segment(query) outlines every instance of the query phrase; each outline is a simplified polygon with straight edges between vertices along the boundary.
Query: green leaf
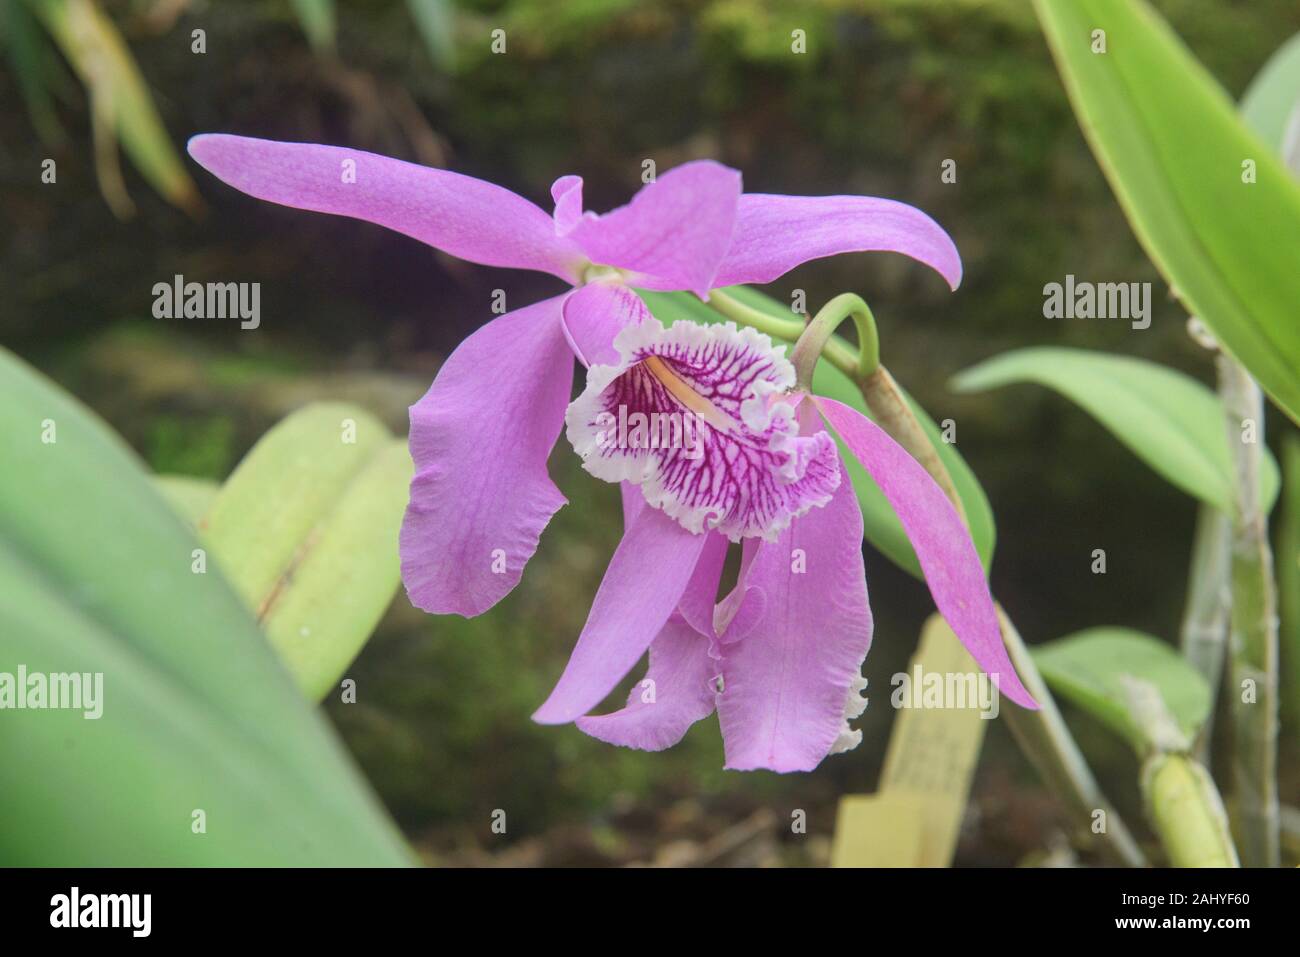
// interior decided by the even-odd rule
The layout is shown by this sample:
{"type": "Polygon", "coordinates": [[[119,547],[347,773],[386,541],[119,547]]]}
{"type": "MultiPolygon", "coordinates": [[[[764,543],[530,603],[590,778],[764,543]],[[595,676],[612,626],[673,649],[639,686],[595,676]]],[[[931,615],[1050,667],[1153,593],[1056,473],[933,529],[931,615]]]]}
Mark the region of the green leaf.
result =
{"type": "Polygon", "coordinates": [[[11,866],[390,865],[410,862],[399,836],[320,715],[304,700],[229,585],[210,564],[204,575],[193,572],[197,542],[152,485],[142,465],[120,439],[82,406],[7,352],[0,350],[0,433],[7,453],[0,488],[0,672],[102,674],[101,717],[88,721],[80,710],[5,710],[0,716],[8,749],[0,767],[0,860],[11,866]],[[195,832],[196,811],[202,811],[206,833],[195,832]]]}
{"type": "MultiPolygon", "coordinates": [[[[975,392],[1010,384],[1032,382],[1054,389],[1095,417],[1103,426],[1168,482],[1198,499],[1231,514],[1235,478],[1227,441],[1221,402],[1211,390],[1186,375],[1146,361],[1123,356],[1056,347],[1031,347],[999,355],[958,374],[951,384],[958,391],[975,392]]],[[[1279,482],[1276,462],[1265,448],[1260,478],[1262,499],[1268,509],[1276,498],[1279,482]]]]}
{"type": "Polygon", "coordinates": [[[54,53],[43,33],[23,3],[9,2],[0,5],[0,25],[4,26],[0,40],[6,48],[27,109],[39,137],[45,146],[61,146],[65,139],[64,131],[59,123],[48,83],[51,63],[54,58],[54,53]]]}
{"type": "Polygon", "coordinates": [[[449,70],[453,68],[455,61],[454,20],[455,12],[450,0],[407,0],[408,8],[433,64],[440,69],[449,70]]]}
{"type": "Polygon", "coordinates": [[[109,124],[141,173],[160,194],[177,206],[193,213],[202,207],[198,193],[168,135],[138,67],[120,33],[93,0],[28,0],[87,88],[97,120],[109,124]]]}
{"type": "Polygon", "coordinates": [[[1068,3],[1035,0],[1035,7],[1081,125],[1140,242],[1182,299],[1288,415],[1300,422],[1300,324],[1294,320],[1300,285],[1295,253],[1300,246],[1300,189],[1277,155],[1248,128],[1223,90],[1148,5],[1130,0],[1077,0],[1068,3]],[[1092,53],[1092,31],[1105,30],[1106,53],[1092,53]],[[1243,183],[1243,162],[1255,163],[1256,183],[1243,183]]]}
{"type": "MultiPolygon", "coordinates": [[[[898,519],[880,489],[837,438],[839,446],[863,513],[865,538],[883,554],[900,567],[919,578],[923,577],[913,549],[898,519]]],[[[987,571],[991,561],[995,543],[994,519],[987,498],[973,473],[953,445],[943,442],[938,427],[905,391],[905,396],[949,471],[967,514],[974,543],[987,571]]],[[[655,316],[663,323],[686,320],[709,324],[727,320],[688,293],[655,293],[641,291],[641,295],[655,316]]],[[[814,372],[813,391],[849,405],[866,415],[870,413],[860,392],[849,377],[827,362],[820,362],[814,372]]],[[[759,291],[745,287],[734,287],[724,291],[745,304],[784,319],[790,319],[790,310],[759,291]]]]}
{"type": "Polygon", "coordinates": [[[1050,688],[1128,740],[1140,754],[1152,745],[1152,730],[1135,704],[1134,680],[1156,689],[1165,712],[1176,722],[1179,732],[1192,739],[1209,714],[1211,700],[1208,686],[1200,674],[1170,646],[1149,635],[1128,628],[1100,627],[1082,631],[1033,648],[1030,653],[1050,688]]]}
{"type": "Polygon", "coordinates": [[[205,543],[265,630],[305,693],[318,700],[333,686],[371,634],[399,585],[398,535],[413,469],[404,441],[395,440],[381,422],[362,409],[345,404],[321,403],[307,406],[280,422],[257,443],[222,487],[199,526],[205,543]]]}
{"type": "Polygon", "coordinates": [[[1278,49],[1252,81],[1242,99],[1241,114],[1248,124],[1281,155],[1293,173],[1300,177],[1300,33],[1278,49]]]}
{"type": "Polygon", "coordinates": [[[154,484],[168,501],[176,512],[190,528],[196,529],[207,514],[219,490],[218,484],[210,480],[181,475],[156,475],[154,479],[154,484]]]}
{"type": "Polygon", "coordinates": [[[294,10],[301,26],[311,46],[318,52],[327,52],[334,49],[336,34],[336,12],[333,0],[292,0],[294,10]]]}

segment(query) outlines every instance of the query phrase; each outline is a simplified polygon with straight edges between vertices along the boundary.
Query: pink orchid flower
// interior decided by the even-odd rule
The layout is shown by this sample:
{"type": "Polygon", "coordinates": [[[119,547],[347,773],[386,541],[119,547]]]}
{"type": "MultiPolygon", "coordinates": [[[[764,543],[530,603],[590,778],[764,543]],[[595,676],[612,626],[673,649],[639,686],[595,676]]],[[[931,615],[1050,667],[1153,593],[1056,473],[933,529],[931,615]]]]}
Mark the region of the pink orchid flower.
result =
{"type": "Polygon", "coordinates": [[[585,627],[558,685],[534,717],[543,724],[575,721],[584,732],[611,743],[654,751],[674,745],[694,722],[718,710],[728,769],[812,770],[829,754],[855,747],[862,735],[847,724],[865,708],[861,670],[873,631],[862,556],[863,519],[828,424],[882,489],[913,544],[936,605],[977,662],[1015,703],[1036,708],[1007,655],[982,565],[957,511],[924,468],[872,421],[844,403],[797,391],[795,369],[780,349],[755,330],[677,322],[666,330],[645,311],[639,323],[618,333],[613,364],[590,367],[586,389],[567,409],[567,436],[592,475],[623,484],[626,529],[598,592],[585,627]],[[589,716],[649,648],[649,670],[620,712],[589,716]],[[728,541],[744,541],[739,584],[720,604],[716,600],[728,541]],[[629,440],[625,421],[669,423],[689,413],[694,424],[690,441],[681,427],[629,440]]]}
{"type": "MultiPolygon", "coordinates": [[[[602,215],[583,211],[582,179],[564,175],[553,184],[554,215],[504,188],[470,177],[345,148],[209,134],[191,138],[188,152],[199,164],[236,189],[281,205],[348,216],[386,226],[472,263],[548,272],[575,287],[560,295],[495,318],[460,344],[443,365],[427,394],[411,408],[410,446],[416,468],[400,543],[403,579],[412,602],[428,612],[475,616],[489,609],[516,586],[543,530],[565,499],[547,474],[546,461],[564,422],[572,381],[573,356],[585,365],[618,360],[612,344],[622,328],[640,323],[645,308],[631,288],[691,291],[705,298],[711,288],[772,281],[805,261],[851,251],[897,251],[930,265],[955,289],[961,278],[960,258],[949,236],[926,214],[899,202],[862,196],[799,197],[742,193],[740,173],[711,161],[690,162],[668,171],[640,190],[627,205],[602,215]]],[[[551,717],[572,708],[548,708],[551,717]]]]}

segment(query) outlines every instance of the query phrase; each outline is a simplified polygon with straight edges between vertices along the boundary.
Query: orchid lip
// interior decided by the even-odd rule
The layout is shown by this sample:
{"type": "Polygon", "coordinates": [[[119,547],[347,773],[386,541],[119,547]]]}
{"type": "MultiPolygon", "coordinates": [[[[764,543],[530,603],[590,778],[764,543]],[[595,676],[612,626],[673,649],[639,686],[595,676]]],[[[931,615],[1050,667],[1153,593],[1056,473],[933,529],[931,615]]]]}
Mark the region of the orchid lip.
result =
{"type": "Polygon", "coordinates": [[[734,541],[749,537],[775,538],[796,516],[826,503],[839,482],[838,452],[827,433],[803,434],[789,395],[795,372],[781,349],[752,329],[740,329],[729,323],[706,327],[681,321],[666,329],[651,319],[621,331],[614,345],[621,359],[617,364],[590,366],[587,388],[566,414],[568,436],[588,472],[607,481],[638,484],[648,504],[665,512],[691,533],[715,529],[734,541]],[[698,439],[688,443],[660,442],[655,421],[689,416],[699,428],[683,432],[698,439]],[[651,426],[649,433],[624,428],[637,419],[651,426]],[[619,422],[617,442],[609,425],[619,422]]]}
{"type": "Polygon", "coordinates": [[[684,409],[699,416],[703,421],[723,432],[739,432],[739,426],[733,419],[708,400],[693,389],[662,359],[655,355],[647,355],[639,364],[652,374],[684,409]]]}

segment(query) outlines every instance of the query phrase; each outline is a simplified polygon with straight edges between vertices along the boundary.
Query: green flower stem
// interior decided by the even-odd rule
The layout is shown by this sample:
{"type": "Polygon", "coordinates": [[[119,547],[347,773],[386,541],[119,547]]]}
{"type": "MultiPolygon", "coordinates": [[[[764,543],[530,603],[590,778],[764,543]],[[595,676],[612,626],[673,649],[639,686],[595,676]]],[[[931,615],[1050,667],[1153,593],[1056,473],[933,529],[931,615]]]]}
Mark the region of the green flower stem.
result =
{"type": "Polygon", "coordinates": [[[772,337],[789,342],[795,342],[804,331],[804,323],[796,319],[786,320],[746,305],[719,290],[710,290],[707,304],[716,311],[739,324],[749,326],[772,337]]]}
{"type": "Polygon", "coordinates": [[[875,370],[867,376],[856,380],[869,408],[879,425],[905,448],[907,452],[923,466],[940,487],[957,511],[964,525],[970,525],[960,496],[947,469],[931,441],[904,398],[893,377],[883,365],[877,364],[875,370]]]}
{"type": "Polygon", "coordinates": [[[1211,709],[1198,737],[1194,754],[1202,762],[1207,760],[1213,722],[1213,703],[1217,700],[1227,648],[1231,602],[1230,567],[1231,518],[1219,509],[1202,503],[1198,511],[1188,583],[1186,605],[1180,633],[1182,654],[1205,679],[1211,691],[1211,709]]]}
{"type": "Polygon", "coordinates": [[[1141,787],[1149,818],[1160,839],[1173,867],[1239,867],[1240,863],[1232,841],[1222,800],[1213,780],[1203,765],[1186,755],[1175,753],[1155,753],[1144,762],[1141,774],[1141,787]]]}
{"type": "MultiPolygon", "coordinates": [[[[803,321],[795,319],[786,320],[746,305],[718,290],[712,290],[707,304],[722,315],[741,325],[750,326],[771,337],[789,343],[796,343],[804,333],[806,327],[803,321]]],[[[831,336],[824,342],[821,355],[843,372],[858,381],[859,360],[857,351],[848,343],[838,336],[831,336]]]]}
{"type": "MultiPolygon", "coordinates": [[[[1103,846],[1112,857],[1127,866],[1142,867],[1148,862],[1115,807],[1107,800],[1070,733],[1046,685],[1013,623],[999,606],[1001,630],[1008,652],[1023,682],[1040,706],[1038,712],[1012,707],[1002,712],[1023,751],[1048,785],[1065,798],[1077,820],[1092,828],[1097,810],[1104,812],[1103,846]]],[[[905,448],[938,483],[964,520],[964,510],[951,478],[926,433],[902,397],[891,375],[881,366],[865,380],[857,380],[870,409],[880,426],[905,448]]]]}
{"type": "Polygon", "coordinates": [[[857,328],[859,344],[857,360],[851,370],[844,370],[859,383],[863,383],[880,370],[878,334],[873,314],[865,302],[857,295],[846,293],[832,298],[810,321],[797,342],[790,359],[796,370],[797,388],[806,392],[811,391],[812,378],[816,363],[828,346],[841,345],[834,337],[835,330],[847,318],[852,317],[857,328]]]}
{"type": "Polygon", "coordinates": [[[1280,862],[1277,781],[1278,696],[1278,621],[1272,557],[1258,482],[1263,436],[1263,407],[1261,390],[1244,367],[1225,352],[1217,358],[1220,396],[1225,410],[1225,425],[1235,468],[1235,507],[1231,543],[1230,699],[1232,703],[1233,740],[1232,772],[1243,862],[1248,866],[1278,866],[1280,862]],[[1253,441],[1243,440],[1243,425],[1249,421],[1255,423],[1253,441]]]}

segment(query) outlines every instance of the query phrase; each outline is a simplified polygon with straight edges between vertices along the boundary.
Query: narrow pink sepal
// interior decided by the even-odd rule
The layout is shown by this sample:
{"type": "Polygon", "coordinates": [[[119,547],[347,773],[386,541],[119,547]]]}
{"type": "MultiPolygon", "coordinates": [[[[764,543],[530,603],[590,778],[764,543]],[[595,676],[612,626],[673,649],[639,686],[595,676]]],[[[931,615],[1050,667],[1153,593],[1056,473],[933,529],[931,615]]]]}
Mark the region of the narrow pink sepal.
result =
{"type": "Polygon", "coordinates": [[[416,469],[400,537],[402,578],[412,603],[428,612],[472,617],[486,611],[516,586],[546,524],[566,500],[547,473],[547,459],[558,435],[572,383],[572,358],[560,326],[561,296],[496,318],[461,343],[443,365],[426,395],[411,407],[409,444],[416,469]]]}
{"type": "Polygon", "coordinates": [[[672,614],[687,587],[705,542],[705,536],[689,533],[658,509],[643,508],[620,542],[595,597],[588,619],[562,676],[546,702],[533,715],[534,720],[547,725],[574,721],[600,703],[635,665],[672,614]]]}
{"type": "Polygon", "coordinates": [[[187,151],[196,162],[227,184],[257,198],[287,206],[361,219],[401,232],[460,259],[487,265],[543,271],[575,283],[582,256],[574,242],[557,234],[552,218],[535,204],[502,187],[466,175],[423,166],[359,150],[318,144],[282,142],[224,134],[204,134],[191,137],[187,151]]]}
{"type": "Polygon", "coordinates": [[[817,408],[881,489],[900,520],[915,551],[938,610],[976,661],[997,683],[1000,691],[1013,701],[1031,710],[1038,707],[1018,676],[1003,643],[996,611],[980,559],[968,532],[950,501],[924,468],[879,426],[851,407],[826,397],[812,396],[817,408]]]}

